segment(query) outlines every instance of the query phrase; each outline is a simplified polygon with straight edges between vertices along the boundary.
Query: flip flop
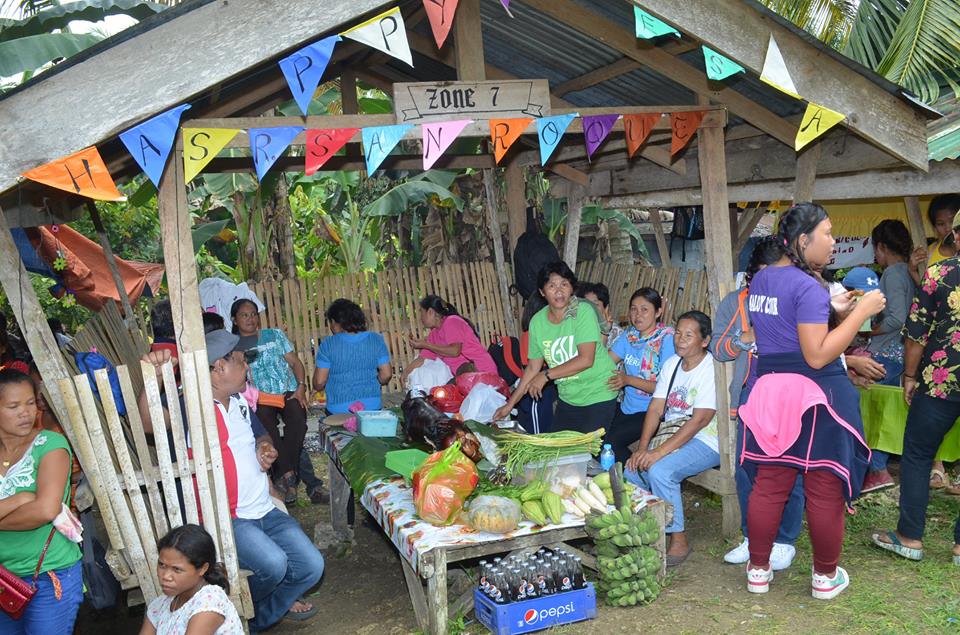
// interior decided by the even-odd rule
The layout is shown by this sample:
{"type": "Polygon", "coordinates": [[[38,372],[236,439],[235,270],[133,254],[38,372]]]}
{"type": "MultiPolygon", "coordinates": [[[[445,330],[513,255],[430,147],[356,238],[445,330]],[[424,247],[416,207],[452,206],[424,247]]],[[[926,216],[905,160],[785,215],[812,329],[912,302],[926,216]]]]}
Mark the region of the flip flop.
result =
{"type": "Polygon", "coordinates": [[[948,485],[948,480],[944,471],[937,469],[933,469],[931,472],[929,487],[931,489],[942,489],[948,485]]]}
{"type": "Polygon", "coordinates": [[[960,566],[960,555],[959,555],[954,554],[952,557],[953,564],[956,566],[960,566]]]}
{"type": "Polygon", "coordinates": [[[683,563],[689,556],[692,553],[693,549],[689,548],[684,554],[680,555],[676,555],[666,554],[666,567],[671,568],[676,567],[683,563]]]}
{"type": "MultiPolygon", "coordinates": [[[[318,605],[312,605],[310,609],[305,611],[297,612],[290,610],[284,615],[284,618],[292,621],[306,621],[312,618],[318,613],[319,609],[318,605]]],[[[302,603],[306,603],[301,597],[297,601],[302,603]]]]}
{"type": "Polygon", "coordinates": [[[923,552],[922,548],[913,548],[903,545],[899,539],[893,531],[887,531],[885,535],[889,540],[889,543],[880,539],[883,534],[873,534],[872,538],[872,542],[880,548],[894,553],[909,560],[918,561],[923,559],[923,552]]]}

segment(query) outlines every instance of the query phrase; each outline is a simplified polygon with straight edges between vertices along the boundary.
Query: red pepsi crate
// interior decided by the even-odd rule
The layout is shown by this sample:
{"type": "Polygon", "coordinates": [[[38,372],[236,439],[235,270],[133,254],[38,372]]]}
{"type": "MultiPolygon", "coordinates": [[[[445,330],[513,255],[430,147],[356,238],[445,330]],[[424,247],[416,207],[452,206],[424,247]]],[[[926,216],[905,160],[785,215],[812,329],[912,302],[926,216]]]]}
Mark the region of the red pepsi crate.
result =
{"type": "Polygon", "coordinates": [[[589,583],[584,588],[507,604],[497,604],[479,589],[475,591],[475,614],[478,621],[489,629],[495,635],[516,635],[538,631],[561,625],[592,619],[597,616],[596,595],[593,585],[589,583]]]}

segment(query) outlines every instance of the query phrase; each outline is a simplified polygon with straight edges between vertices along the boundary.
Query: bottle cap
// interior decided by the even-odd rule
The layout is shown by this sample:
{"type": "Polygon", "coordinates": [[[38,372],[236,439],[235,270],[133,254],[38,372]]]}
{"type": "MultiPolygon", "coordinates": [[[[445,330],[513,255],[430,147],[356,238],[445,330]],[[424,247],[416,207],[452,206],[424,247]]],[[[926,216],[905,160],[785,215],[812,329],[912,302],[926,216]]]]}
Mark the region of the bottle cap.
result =
{"type": "Polygon", "coordinates": [[[604,443],[606,444],[603,444],[603,449],[612,449],[612,445],[608,443],[604,443]]]}

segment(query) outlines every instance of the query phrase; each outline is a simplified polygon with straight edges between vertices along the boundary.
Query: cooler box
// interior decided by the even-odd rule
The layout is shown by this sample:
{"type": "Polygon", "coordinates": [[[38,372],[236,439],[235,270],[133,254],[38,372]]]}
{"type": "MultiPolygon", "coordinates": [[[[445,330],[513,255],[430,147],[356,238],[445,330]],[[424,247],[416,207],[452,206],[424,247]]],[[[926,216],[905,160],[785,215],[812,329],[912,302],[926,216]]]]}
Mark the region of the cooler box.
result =
{"type": "Polygon", "coordinates": [[[359,431],[363,436],[372,437],[395,437],[397,433],[398,418],[394,412],[387,410],[372,410],[370,411],[360,411],[356,413],[359,424],[359,431]]]}
{"type": "Polygon", "coordinates": [[[539,631],[557,626],[595,618],[597,614],[595,589],[592,584],[588,583],[585,588],[508,604],[497,604],[479,589],[475,590],[475,613],[477,620],[496,635],[514,635],[539,631]]]}

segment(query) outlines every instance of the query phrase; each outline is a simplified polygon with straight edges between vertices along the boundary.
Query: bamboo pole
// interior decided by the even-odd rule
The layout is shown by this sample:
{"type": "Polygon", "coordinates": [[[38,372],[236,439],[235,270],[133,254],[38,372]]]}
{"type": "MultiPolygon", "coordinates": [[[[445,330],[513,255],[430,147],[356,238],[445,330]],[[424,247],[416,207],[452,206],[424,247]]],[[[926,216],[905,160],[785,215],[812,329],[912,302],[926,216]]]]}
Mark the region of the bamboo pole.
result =
{"type": "Polygon", "coordinates": [[[496,269],[500,287],[501,307],[506,314],[506,325],[510,335],[520,335],[512,313],[509,311],[510,301],[506,272],[504,264],[504,257],[500,227],[496,190],[494,180],[493,170],[484,170],[483,177],[486,195],[486,208],[488,225],[494,249],[494,265],[496,269]]]}

